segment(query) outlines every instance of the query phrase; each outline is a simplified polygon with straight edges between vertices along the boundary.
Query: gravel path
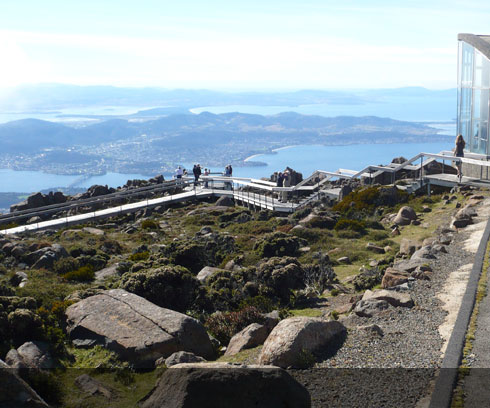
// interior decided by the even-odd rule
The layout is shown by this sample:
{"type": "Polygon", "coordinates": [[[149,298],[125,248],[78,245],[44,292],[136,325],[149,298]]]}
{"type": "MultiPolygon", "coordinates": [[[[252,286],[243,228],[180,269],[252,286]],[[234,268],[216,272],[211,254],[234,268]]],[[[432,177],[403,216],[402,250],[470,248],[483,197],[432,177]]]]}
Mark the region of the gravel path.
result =
{"type": "MultiPolygon", "coordinates": [[[[432,267],[433,273],[430,281],[417,280],[409,290],[415,302],[414,308],[394,307],[370,318],[360,317],[353,314],[343,321],[348,328],[348,334],[343,344],[334,356],[320,363],[312,370],[299,370],[290,372],[307,387],[312,397],[313,407],[415,407],[418,401],[429,393],[435,370],[440,366],[442,359],[441,349],[445,343],[439,331],[448,314],[437,295],[446,290],[446,283],[451,273],[472,263],[474,254],[471,248],[462,244],[474,233],[475,227],[454,234],[454,239],[447,247],[447,254],[441,253],[436,260],[426,260],[432,267]],[[364,330],[358,330],[356,326],[377,324],[383,331],[382,335],[364,330]]],[[[490,339],[487,332],[486,339],[490,339]]]]}

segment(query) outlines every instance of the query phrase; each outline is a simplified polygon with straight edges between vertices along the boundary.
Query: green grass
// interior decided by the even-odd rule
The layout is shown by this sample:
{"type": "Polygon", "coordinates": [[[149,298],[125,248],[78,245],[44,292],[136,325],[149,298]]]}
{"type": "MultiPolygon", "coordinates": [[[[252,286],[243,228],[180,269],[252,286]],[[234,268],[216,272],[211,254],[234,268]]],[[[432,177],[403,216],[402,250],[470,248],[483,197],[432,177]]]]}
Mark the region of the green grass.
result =
{"type": "Polygon", "coordinates": [[[218,362],[228,362],[232,363],[251,364],[255,364],[258,357],[263,346],[262,345],[257,347],[249,349],[246,349],[232,356],[222,356],[217,359],[218,362]]]}
{"type": "Polygon", "coordinates": [[[300,309],[290,309],[289,311],[292,316],[297,316],[316,317],[321,317],[323,314],[322,310],[318,308],[304,308],[300,309]]]}

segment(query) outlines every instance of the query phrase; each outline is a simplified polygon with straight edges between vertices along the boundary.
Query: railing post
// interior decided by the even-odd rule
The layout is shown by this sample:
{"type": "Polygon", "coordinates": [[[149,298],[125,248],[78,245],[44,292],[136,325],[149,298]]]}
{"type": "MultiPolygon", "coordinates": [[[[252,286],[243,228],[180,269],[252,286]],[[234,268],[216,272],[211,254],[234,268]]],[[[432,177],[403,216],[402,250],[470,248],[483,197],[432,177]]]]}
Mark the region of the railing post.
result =
{"type": "Polygon", "coordinates": [[[423,168],[423,156],[421,156],[420,161],[420,181],[421,187],[423,183],[422,180],[423,174],[422,176],[423,168]]]}

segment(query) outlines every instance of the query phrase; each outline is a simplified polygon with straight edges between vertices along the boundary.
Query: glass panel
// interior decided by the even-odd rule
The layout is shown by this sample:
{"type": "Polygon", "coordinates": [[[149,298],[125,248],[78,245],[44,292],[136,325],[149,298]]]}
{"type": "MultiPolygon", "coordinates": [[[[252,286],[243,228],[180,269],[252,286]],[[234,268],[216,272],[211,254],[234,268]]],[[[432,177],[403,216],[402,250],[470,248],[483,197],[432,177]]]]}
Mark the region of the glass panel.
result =
{"type": "Polygon", "coordinates": [[[476,50],[475,51],[475,63],[474,61],[475,68],[481,68],[482,66],[483,56],[480,51],[476,50]]]}
{"type": "Polygon", "coordinates": [[[490,61],[486,58],[483,59],[482,74],[482,87],[486,88],[490,88],[490,61]]]}
{"type": "Polygon", "coordinates": [[[475,153],[479,153],[479,141],[478,134],[479,126],[479,122],[475,121],[473,123],[471,135],[471,146],[470,150],[475,153]]]}
{"type": "Polygon", "coordinates": [[[488,121],[489,117],[489,91],[490,90],[486,89],[481,91],[480,106],[480,119],[483,121],[488,121]]]}
{"type": "Polygon", "coordinates": [[[481,90],[477,89],[474,89],[473,92],[473,110],[472,108],[473,119],[479,119],[480,115],[481,97],[481,90]]]}
{"type": "Polygon", "coordinates": [[[480,139],[487,140],[488,132],[487,134],[488,128],[488,122],[480,121],[479,130],[479,135],[480,139]]]}
{"type": "Polygon", "coordinates": [[[482,154],[486,154],[487,150],[487,141],[485,140],[481,140],[480,138],[480,144],[479,148],[478,153],[482,154]]]}
{"type": "Polygon", "coordinates": [[[482,84],[482,69],[480,68],[475,68],[474,76],[473,81],[473,86],[477,88],[481,88],[482,84]]]}
{"type": "Polygon", "coordinates": [[[468,43],[463,43],[463,52],[462,75],[462,86],[466,85],[471,86],[473,71],[473,53],[474,55],[473,47],[467,44],[468,43]]]}
{"type": "Polygon", "coordinates": [[[461,104],[461,119],[464,120],[466,119],[470,119],[471,111],[471,103],[472,89],[470,88],[462,88],[461,93],[462,93],[461,104]]]}

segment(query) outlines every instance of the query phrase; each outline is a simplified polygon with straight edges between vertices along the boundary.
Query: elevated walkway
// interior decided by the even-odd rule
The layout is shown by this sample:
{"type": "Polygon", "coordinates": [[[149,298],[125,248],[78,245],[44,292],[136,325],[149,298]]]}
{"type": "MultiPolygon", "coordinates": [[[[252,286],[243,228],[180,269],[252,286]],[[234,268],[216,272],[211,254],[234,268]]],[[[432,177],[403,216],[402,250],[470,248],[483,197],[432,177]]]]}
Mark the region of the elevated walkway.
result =
{"type": "Polygon", "coordinates": [[[291,213],[306,205],[324,198],[338,199],[342,189],[329,186],[330,181],[336,179],[368,179],[368,184],[381,175],[390,174],[392,183],[396,181],[397,173],[404,170],[417,175],[408,185],[397,185],[399,189],[412,192],[426,185],[438,185],[448,187],[460,185],[469,185],[482,188],[490,188],[490,181],[471,177],[464,177],[460,180],[453,174],[424,174],[424,170],[433,162],[442,161],[442,171],[446,161],[450,163],[463,163],[490,168],[490,162],[471,158],[453,157],[451,152],[441,152],[437,154],[431,153],[421,153],[400,164],[392,163],[386,166],[370,165],[359,171],[346,169],[339,169],[335,171],[318,170],[298,184],[291,187],[277,187],[274,182],[252,178],[216,176],[202,176],[199,186],[195,186],[191,178],[170,181],[155,185],[127,190],[96,197],[0,215],[0,226],[16,223],[24,223],[32,217],[56,217],[52,219],[0,230],[1,234],[9,234],[68,226],[134,212],[144,209],[186,201],[214,197],[229,196],[242,205],[257,209],[265,209],[280,213],[291,213]],[[285,192],[287,197],[285,201],[278,200],[285,192]],[[70,216],[70,212],[83,212],[70,216]]]}

